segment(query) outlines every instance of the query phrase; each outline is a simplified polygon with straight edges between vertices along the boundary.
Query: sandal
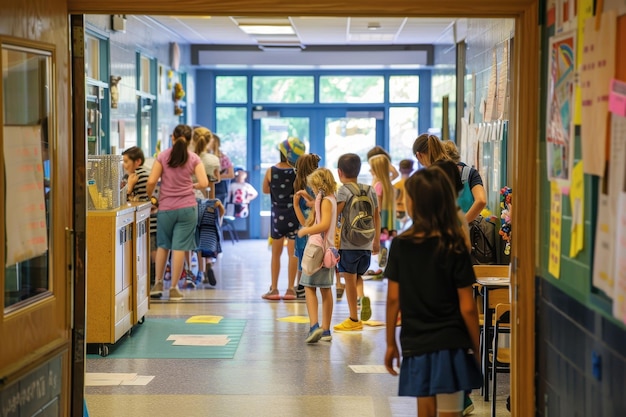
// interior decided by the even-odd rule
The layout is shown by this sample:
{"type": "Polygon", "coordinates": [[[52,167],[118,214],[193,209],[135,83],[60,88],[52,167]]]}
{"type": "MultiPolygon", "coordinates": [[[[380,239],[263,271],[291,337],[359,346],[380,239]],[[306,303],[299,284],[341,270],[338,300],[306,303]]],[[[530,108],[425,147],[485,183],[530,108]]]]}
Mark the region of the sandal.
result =
{"type": "Polygon", "coordinates": [[[341,297],[343,296],[345,289],[345,285],[337,285],[336,290],[337,299],[343,298],[341,297]]]}
{"type": "Polygon", "coordinates": [[[273,290],[270,286],[270,290],[266,293],[262,295],[262,298],[266,300],[269,300],[276,301],[281,299],[279,292],[275,289],[273,290]]]}
{"type": "Polygon", "coordinates": [[[287,289],[285,293],[282,298],[284,300],[296,300],[297,298],[297,296],[295,290],[291,289],[287,289]]]}

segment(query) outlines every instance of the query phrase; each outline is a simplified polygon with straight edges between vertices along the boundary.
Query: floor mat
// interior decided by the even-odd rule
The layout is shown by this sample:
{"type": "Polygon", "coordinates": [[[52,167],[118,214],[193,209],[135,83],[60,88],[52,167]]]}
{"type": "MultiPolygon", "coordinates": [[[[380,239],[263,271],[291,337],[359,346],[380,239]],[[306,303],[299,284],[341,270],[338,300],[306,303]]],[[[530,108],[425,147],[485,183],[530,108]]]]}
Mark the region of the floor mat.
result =
{"type": "MultiPolygon", "coordinates": [[[[222,319],[219,324],[208,324],[186,323],[186,319],[151,318],[147,317],[143,324],[135,326],[130,336],[126,336],[120,339],[115,345],[109,346],[109,353],[107,358],[118,359],[130,358],[135,359],[183,359],[187,358],[194,359],[233,359],[246,324],[246,320],[236,319],[222,319]],[[225,335],[229,340],[225,346],[184,346],[174,345],[174,340],[167,340],[170,335],[225,335]]],[[[102,357],[96,354],[90,354],[86,356],[91,359],[102,357]]]]}

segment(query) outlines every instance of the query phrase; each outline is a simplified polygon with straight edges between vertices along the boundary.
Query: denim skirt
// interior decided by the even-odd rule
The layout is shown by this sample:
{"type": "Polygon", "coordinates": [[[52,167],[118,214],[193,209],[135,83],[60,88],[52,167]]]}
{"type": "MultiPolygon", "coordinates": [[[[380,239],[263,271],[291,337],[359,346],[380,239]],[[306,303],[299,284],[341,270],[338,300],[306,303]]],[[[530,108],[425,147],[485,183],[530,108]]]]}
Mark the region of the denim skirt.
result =
{"type": "Polygon", "coordinates": [[[334,269],[322,268],[310,276],[302,272],[300,280],[300,284],[304,286],[320,288],[331,288],[333,284],[334,273],[334,269]]]}

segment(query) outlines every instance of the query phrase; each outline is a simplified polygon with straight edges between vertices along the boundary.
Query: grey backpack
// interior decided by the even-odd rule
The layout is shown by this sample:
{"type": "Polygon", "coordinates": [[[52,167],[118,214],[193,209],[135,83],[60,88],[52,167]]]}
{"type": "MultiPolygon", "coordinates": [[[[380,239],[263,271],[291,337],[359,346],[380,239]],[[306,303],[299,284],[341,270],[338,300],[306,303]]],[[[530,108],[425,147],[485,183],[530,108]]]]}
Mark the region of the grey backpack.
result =
{"type": "Polygon", "coordinates": [[[356,246],[365,246],[372,242],[375,236],[374,213],[374,205],[370,197],[370,186],[362,186],[358,184],[349,183],[344,185],[349,189],[353,196],[347,201],[343,209],[342,214],[343,219],[342,224],[342,235],[345,240],[356,246]]]}

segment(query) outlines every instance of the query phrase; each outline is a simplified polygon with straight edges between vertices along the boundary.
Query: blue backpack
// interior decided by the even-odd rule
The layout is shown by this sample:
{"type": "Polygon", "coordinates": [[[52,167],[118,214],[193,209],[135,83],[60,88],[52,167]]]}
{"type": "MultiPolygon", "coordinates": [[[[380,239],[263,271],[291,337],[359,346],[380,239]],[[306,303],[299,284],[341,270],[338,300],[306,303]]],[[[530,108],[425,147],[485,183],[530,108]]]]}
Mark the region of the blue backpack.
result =
{"type": "Polygon", "coordinates": [[[474,198],[471,191],[470,187],[469,178],[472,168],[470,166],[464,165],[462,169],[461,175],[461,179],[463,186],[463,190],[459,194],[457,199],[457,203],[463,212],[466,213],[470,209],[474,202],[474,198]]]}
{"type": "Polygon", "coordinates": [[[198,201],[198,219],[196,231],[196,241],[198,246],[198,250],[202,251],[204,257],[215,257],[222,252],[221,245],[221,231],[219,223],[219,209],[215,206],[219,199],[203,199],[198,201]]]}

